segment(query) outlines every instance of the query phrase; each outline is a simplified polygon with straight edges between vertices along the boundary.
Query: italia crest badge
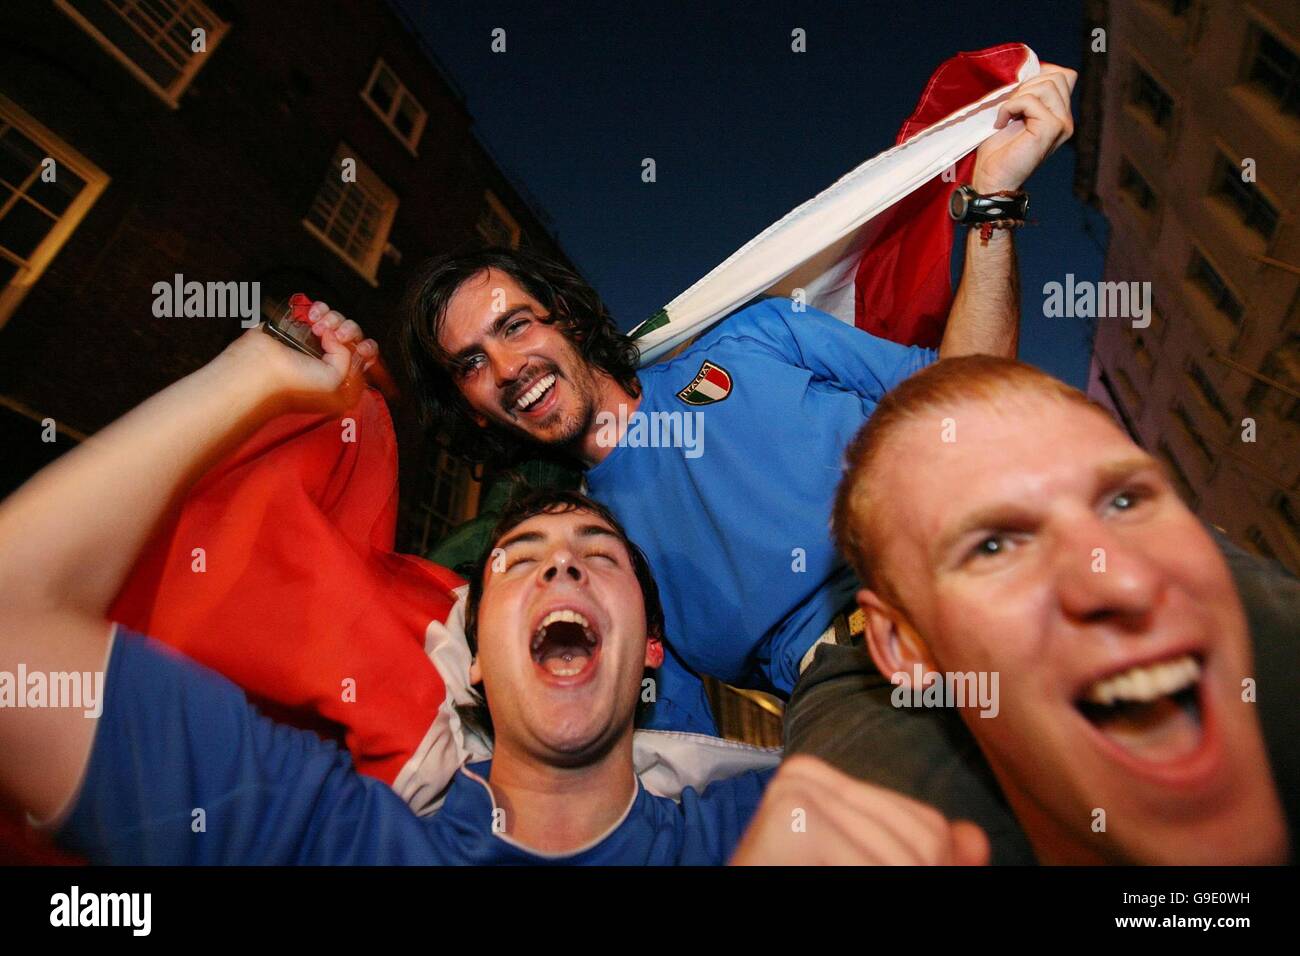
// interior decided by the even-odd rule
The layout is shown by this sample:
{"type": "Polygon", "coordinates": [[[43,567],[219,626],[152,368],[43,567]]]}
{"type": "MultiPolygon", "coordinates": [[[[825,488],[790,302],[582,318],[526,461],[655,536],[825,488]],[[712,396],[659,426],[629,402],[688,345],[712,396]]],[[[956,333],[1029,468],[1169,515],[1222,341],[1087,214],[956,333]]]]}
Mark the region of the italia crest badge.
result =
{"type": "Polygon", "coordinates": [[[688,405],[697,406],[710,404],[723,400],[729,395],[732,388],[732,379],[729,373],[719,365],[706,360],[702,365],[699,372],[691,384],[677,393],[677,397],[688,405]]]}

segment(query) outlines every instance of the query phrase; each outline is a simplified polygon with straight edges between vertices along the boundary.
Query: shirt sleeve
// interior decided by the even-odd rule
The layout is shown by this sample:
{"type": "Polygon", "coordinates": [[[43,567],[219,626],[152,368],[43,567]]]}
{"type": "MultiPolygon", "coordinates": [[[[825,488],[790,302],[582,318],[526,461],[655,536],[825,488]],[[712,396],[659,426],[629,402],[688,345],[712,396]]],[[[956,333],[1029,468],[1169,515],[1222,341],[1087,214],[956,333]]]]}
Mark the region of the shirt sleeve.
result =
{"type": "Polygon", "coordinates": [[[880,338],[841,321],[829,314],[810,307],[798,312],[790,299],[773,297],[751,304],[724,321],[718,328],[719,338],[733,336],[750,338],[763,343],[788,362],[811,372],[814,378],[831,383],[878,403],[885,393],[911,375],[937,360],[937,351],[917,346],[906,346],[880,338]]]}
{"type": "Polygon", "coordinates": [[[235,684],[162,645],[118,627],[106,674],[105,702],[85,778],[68,817],[58,832],[59,843],[95,863],[144,865],[165,864],[252,864],[408,862],[405,855],[416,847],[433,848],[418,819],[384,782],[355,773],[348,753],[308,732],[276,723],[258,713],[235,684]]]}

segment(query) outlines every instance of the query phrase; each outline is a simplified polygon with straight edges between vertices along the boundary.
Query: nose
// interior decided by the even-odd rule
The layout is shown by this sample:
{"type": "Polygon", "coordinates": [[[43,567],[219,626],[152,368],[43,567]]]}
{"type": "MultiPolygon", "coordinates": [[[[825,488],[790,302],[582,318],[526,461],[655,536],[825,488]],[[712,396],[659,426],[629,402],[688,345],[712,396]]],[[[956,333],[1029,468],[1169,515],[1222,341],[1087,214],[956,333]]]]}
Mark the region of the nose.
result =
{"type": "Polygon", "coordinates": [[[546,560],[542,562],[539,571],[539,584],[544,586],[560,582],[566,582],[574,584],[583,584],[586,580],[586,572],[582,565],[568,548],[557,548],[549,554],[546,560]]]}
{"type": "Polygon", "coordinates": [[[1093,515],[1064,531],[1057,572],[1058,594],[1063,609],[1070,618],[1082,623],[1103,623],[1130,624],[1144,618],[1157,607],[1165,587],[1164,573],[1137,540],[1129,534],[1118,533],[1098,516],[1093,515]]]}
{"type": "Polygon", "coordinates": [[[497,348],[490,351],[490,359],[495,380],[497,386],[501,387],[517,379],[523,367],[527,363],[527,358],[519,353],[507,348],[497,348]]]}

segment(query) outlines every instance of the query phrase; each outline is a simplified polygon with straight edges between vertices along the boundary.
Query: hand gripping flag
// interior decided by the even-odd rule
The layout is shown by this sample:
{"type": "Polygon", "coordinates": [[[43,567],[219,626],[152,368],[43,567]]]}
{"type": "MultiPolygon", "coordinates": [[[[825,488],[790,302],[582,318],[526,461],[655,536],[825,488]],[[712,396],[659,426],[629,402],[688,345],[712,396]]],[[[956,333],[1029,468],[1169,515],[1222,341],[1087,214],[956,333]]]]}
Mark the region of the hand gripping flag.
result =
{"type": "Polygon", "coordinates": [[[930,79],[912,116],[902,125],[893,148],[870,159],[760,233],[631,333],[641,350],[643,365],[656,360],[763,292],[791,296],[801,288],[804,302],[879,336],[905,344],[937,346],[953,299],[949,275],[954,225],[947,212],[948,198],[957,184],[970,181],[976,147],[993,133],[997,110],[1018,84],[1039,74],[1035,52],[1023,44],[1006,44],[979,51],[962,53],[944,62],[930,79]]]}
{"type": "MultiPolygon", "coordinates": [[[[360,770],[392,783],[423,740],[444,697],[444,685],[423,647],[427,624],[447,617],[462,579],[450,571],[393,550],[397,501],[397,451],[391,420],[380,393],[369,388],[343,416],[284,415],[266,425],[192,487],[181,508],[145,550],[112,609],[113,619],[168,643],[233,680],[272,716],[344,738],[360,770]]],[[[311,302],[303,296],[295,304],[302,320],[311,302]]]]}

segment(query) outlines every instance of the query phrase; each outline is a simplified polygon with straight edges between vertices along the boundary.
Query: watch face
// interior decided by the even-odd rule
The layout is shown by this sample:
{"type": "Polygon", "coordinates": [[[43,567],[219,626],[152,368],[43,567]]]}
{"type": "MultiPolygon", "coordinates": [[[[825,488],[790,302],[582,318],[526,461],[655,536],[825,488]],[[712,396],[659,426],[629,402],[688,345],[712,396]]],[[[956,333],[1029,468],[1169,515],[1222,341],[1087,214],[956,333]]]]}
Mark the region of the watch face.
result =
{"type": "Polygon", "coordinates": [[[963,189],[959,188],[952,193],[950,200],[950,206],[949,210],[951,218],[957,221],[964,219],[967,207],[967,200],[963,189]]]}

